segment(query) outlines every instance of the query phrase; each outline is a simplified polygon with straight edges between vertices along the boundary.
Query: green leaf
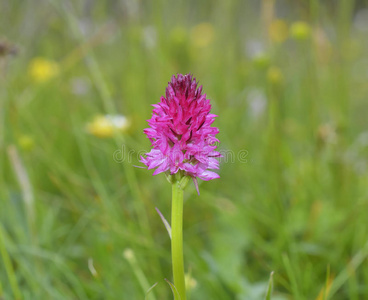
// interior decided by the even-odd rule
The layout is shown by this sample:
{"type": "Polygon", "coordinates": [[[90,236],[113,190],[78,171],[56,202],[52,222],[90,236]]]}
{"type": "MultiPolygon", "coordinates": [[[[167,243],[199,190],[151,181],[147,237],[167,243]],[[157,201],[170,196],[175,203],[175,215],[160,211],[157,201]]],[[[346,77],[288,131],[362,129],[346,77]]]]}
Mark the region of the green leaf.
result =
{"type": "Polygon", "coordinates": [[[165,281],[169,284],[171,289],[174,296],[174,300],[181,300],[181,298],[177,289],[174,284],[169,281],[165,278],[165,281]]]}
{"type": "Polygon", "coordinates": [[[267,300],[271,300],[271,296],[273,288],[273,276],[274,272],[273,271],[270,273],[270,277],[267,290],[266,297],[265,299],[267,300]]]}
{"type": "Polygon", "coordinates": [[[157,207],[155,208],[161,219],[166,228],[167,231],[170,237],[171,240],[171,227],[169,223],[165,218],[162,213],[161,213],[157,207]]]}

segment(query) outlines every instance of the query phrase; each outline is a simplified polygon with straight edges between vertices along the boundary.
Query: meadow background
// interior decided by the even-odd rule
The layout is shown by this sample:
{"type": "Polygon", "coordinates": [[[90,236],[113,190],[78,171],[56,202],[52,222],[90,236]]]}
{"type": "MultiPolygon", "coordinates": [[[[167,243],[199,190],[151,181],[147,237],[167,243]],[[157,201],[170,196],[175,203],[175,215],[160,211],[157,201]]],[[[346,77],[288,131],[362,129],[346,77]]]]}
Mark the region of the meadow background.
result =
{"type": "Polygon", "coordinates": [[[153,172],[133,167],[140,164],[138,154],[151,146],[142,131],[151,115],[151,105],[158,102],[172,74],[191,73],[198,79],[218,116],[214,125],[220,128],[220,150],[227,154],[221,161],[220,172],[221,179],[200,183],[200,197],[192,184],[186,189],[184,212],[184,257],[188,274],[191,299],[264,299],[271,271],[274,279],[273,299],[368,299],[368,124],[368,1],[255,1],[158,1],[41,0],[37,1],[0,0],[0,299],[144,299],[146,292],[155,282],[159,282],[146,299],[153,300],[173,299],[165,278],[171,280],[170,241],[155,206],[170,220],[171,188],[163,175],[151,176],[153,172]],[[122,115],[118,125],[110,121],[114,115],[122,115]]]}

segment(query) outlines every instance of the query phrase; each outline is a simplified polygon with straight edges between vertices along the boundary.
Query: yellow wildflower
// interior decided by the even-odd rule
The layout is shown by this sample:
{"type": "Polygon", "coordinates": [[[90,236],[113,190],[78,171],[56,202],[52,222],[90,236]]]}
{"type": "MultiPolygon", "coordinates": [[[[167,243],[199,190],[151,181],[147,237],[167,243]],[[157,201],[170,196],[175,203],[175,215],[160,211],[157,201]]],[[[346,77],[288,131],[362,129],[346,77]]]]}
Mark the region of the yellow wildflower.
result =
{"type": "Polygon", "coordinates": [[[268,30],[269,36],[272,42],[281,43],[285,41],[288,37],[288,26],[285,21],[284,21],[280,19],[275,19],[277,20],[273,20],[269,26],[268,30]]]}
{"type": "Polygon", "coordinates": [[[192,28],[190,35],[191,41],[192,41],[192,45],[198,48],[204,48],[210,45],[214,40],[215,36],[215,32],[213,27],[211,23],[200,23],[192,28]]]}
{"type": "Polygon", "coordinates": [[[59,65],[54,61],[39,57],[37,57],[32,59],[29,65],[28,69],[28,73],[29,75],[34,81],[39,82],[44,82],[52,78],[53,78],[59,74],[59,65]]]}
{"type": "Polygon", "coordinates": [[[87,131],[91,134],[97,137],[102,138],[108,138],[113,136],[115,132],[124,132],[128,129],[130,125],[130,121],[124,116],[120,115],[111,116],[110,114],[105,116],[96,116],[91,123],[87,123],[87,131]]]}

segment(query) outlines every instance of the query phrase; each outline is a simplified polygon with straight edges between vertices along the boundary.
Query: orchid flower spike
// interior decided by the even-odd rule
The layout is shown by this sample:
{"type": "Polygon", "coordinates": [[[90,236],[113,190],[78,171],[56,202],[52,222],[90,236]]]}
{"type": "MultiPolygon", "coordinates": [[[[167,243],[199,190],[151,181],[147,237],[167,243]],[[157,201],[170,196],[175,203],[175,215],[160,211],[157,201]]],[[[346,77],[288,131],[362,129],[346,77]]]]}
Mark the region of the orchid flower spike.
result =
{"type": "Polygon", "coordinates": [[[206,98],[206,94],[202,94],[202,86],[197,87],[196,79],[189,74],[185,75],[180,74],[173,76],[168,84],[165,97],[162,96],[159,103],[153,105],[152,117],[148,122],[150,127],[144,130],[152,145],[151,151],[142,156],[140,161],[147,166],[148,169],[156,169],[153,174],[154,175],[165,172],[168,177],[176,176],[176,180],[187,176],[193,179],[199,195],[197,177],[206,181],[221,177],[218,174],[209,170],[219,169],[219,163],[217,158],[223,156],[216,149],[216,145],[219,141],[215,136],[219,133],[219,129],[211,126],[217,116],[210,113],[211,109],[210,100],[206,98]]]}

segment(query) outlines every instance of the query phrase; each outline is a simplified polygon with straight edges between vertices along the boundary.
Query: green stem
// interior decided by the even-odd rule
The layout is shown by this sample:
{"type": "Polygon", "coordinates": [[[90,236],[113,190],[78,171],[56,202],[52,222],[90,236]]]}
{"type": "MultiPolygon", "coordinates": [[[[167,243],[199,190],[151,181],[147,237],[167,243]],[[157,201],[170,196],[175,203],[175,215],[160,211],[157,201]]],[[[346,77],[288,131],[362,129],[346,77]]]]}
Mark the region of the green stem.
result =
{"type": "Polygon", "coordinates": [[[180,181],[175,181],[172,185],[172,204],[171,227],[172,236],[171,240],[172,260],[173,275],[174,279],[174,284],[180,296],[180,300],[186,300],[184,273],[183,246],[183,190],[180,184],[180,181]]]}
{"type": "MultiPolygon", "coordinates": [[[[13,290],[14,299],[16,300],[20,300],[21,298],[21,293],[17,282],[16,275],[13,268],[12,263],[6,248],[5,243],[4,230],[1,224],[0,225],[0,255],[2,258],[5,270],[8,276],[9,281],[12,292],[13,290]]],[[[0,297],[2,296],[0,293],[0,297]]]]}

